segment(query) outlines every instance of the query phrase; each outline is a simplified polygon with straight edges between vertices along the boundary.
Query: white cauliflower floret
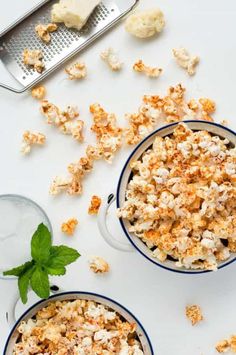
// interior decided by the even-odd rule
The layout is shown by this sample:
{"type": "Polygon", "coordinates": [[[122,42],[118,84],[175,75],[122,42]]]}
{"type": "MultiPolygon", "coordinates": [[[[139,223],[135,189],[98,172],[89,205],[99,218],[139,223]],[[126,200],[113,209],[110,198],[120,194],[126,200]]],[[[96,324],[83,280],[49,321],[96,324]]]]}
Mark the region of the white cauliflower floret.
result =
{"type": "Polygon", "coordinates": [[[119,59],[118,55],[117,54],[114,50],[113,48],[109,48],[107,49],[101,53],[101,59],[103,59],[113,71],[118,71],[122,69],[123,64],[119,59]]]}
{"type": "Polygon", "coordinates": [[[182,48],[177,49],[173,49],[173,54],[175,59],[179,66],[186,70],[187,72],[190,76],[195,74],[196,70],[196,67],[200,60],[201,59],[197,56],[191,56],[186,49],[182,47],[182,48]]]}
{"type": "Polygon", "coordinates": [[[86,77],[87,75],[87,69],[85,63],[81,62],[77,62],[66,68],[65,71],[68,75],[70,80],[78,79],[82,79],[86,77]]]}
{"type": "Polygon", "coordinates": [[[165,25],[165,21],[163,12],[160,9],[156,8],[157,9],[152,9],[138,12],[131,15],[130,15],[126,21],[125,25],[126,31],[139,38],[146,38],[151,37],[157,33],[161,32],[163,29],[165,25]]]}

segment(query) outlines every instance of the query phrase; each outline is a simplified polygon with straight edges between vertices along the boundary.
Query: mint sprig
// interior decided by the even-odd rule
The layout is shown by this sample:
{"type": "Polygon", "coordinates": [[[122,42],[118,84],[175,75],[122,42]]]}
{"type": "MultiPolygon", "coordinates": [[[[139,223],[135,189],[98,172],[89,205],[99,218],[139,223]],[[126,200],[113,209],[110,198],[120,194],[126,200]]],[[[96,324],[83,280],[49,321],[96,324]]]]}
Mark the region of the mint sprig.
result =
{"type": "Polygon", "coordinates": [[[31,244],[31,252],[32,260],[25,263],[24,264],[10,270],[3,272],[4,276],[14,276],[18,277],[18,286],[21,299],[24,304],[27,302],[27,294],[30,286],[35,293],[41,298],[48,298],[50,293],[49,275],[54,275],[58,276],[65,275],[66,271],[66,266],[76,261],[81,256],[76,250],[63,245],[57,246],[52,246],[52,237],[50,232],[44,224],[40,224],[32,237],[31,244]]]}

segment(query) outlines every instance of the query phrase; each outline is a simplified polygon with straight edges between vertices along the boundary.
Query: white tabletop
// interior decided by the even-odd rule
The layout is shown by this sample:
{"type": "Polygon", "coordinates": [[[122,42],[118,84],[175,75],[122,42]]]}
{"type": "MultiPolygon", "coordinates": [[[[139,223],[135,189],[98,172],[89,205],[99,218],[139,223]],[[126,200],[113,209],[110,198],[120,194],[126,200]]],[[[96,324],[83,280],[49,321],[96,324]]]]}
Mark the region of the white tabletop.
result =
{"type": "MultiPolygon", "coordinates": [[[[144,93],[164,93],[168,86],[181,82],[188,90],[189,97],[209,97],[215,100],[217,104],[216,120],[228,119],[231,128],[236,129],[235,110],[236,55],[235,44],[236,22],[236,0],[177,0],[159,0],[158,4],[166,15],[167,25],[165,31],[157,38],[146,42],[137,40],[126,34],[122,25],[112,31],[79,56],[87,63],[89,74],[87,80],[75,83],[67,80],[62,69],[45,82],[48,92],[48,99],[62,107],[69,105],[78,105],[82,118],[86,123],[86,139],[84,144],[78,144],[71,137],[60,134],[56,128],[47,126],[39,112],[39,104],[28,94],[16,95],[0,90],[0,107],[1,117],[0,140],[1,144],[0,155],[0,193],[17,193],[30,197],[39,203],[47,212],[53,225],[55,242],[69,245],[78,249],[84,257],[68,268],[67,276],[54,280],[66,290],[83,290],[92,291],[106,295],[120,302],[130,309],[140,319],[150,336],[156,354],[167,355],[210,355],[215,354],[214,346],[217,341],[234,333],[236,313],[235,301],[236,293],[235,271],[236,265],[232,265],[219,272],[195,276],[175,274],[161,269],[153,265],[136,252],[132,253],[123,253],[112,249],[103,240],[99,233],[95,218],[87,215],[87,207],[92,193],[105,197],[115,189],[121,169],[132,149],[122,149],[110,167],[105,161],[96,163],[94,170],[84,181],[84,194],[80,197],[61,196],[53,199],[48,193],[49,186],[53,176],[66,174],[66,165],[82,156],[88,142],[94,142],[95,138],[90,132],[91,119],[88,109],[90,103],[99,102],[109,111],[114,112],[118,115],[120,123],[124,124],[124,113],[136,111],[144,93]],[[191,53],[200,55],[201,59],[196,76],[192,78],[187,77],[186,73],[177,67],[172,58],[171,49],[182,45],[189,49],[191,53]],[[19,150],[23,130],[33,130],[46,133],[48,142],[45,148],[34,150],[30,156],[22,157],[19,150]],[[110,45],[119,51],[125,65],[124,71],[118,74],[111,73],[98,56],[100,51],[110,45]],[[132,65],[140,57],[148,64],[161,66],[165,71],[157,82],[131,72],[132,65]],[[96,276],[89,271],[86,257],[92,254],[103,256],[111,264],[111,273],[105,276],[96,276]],[[206,320],[196,327],[192,327],[186,319],[184,313],[185,305],[195,303],[201,305],[206,320]],[[73,216],[78,217],[80,224],[74,237],[65,237],[60,231],[60,226],[63,221],[73,216]]],[[[0,281],[0,322],[1,326],[0,353],[3,348],[9,329],[4,316],[16,288],[16,281],[0,281]]],[[[8,0],[3,2],[1,9],[1,30],[32,5],[33,1],[8,0]]],[[[111,211],[112,219],[112,229],[116,235],[125,238],[115,217],[114,207],[111,211]]],[[[156,5],[156,0],[145,0],[140,6],[148,7],[156,5]]]]}

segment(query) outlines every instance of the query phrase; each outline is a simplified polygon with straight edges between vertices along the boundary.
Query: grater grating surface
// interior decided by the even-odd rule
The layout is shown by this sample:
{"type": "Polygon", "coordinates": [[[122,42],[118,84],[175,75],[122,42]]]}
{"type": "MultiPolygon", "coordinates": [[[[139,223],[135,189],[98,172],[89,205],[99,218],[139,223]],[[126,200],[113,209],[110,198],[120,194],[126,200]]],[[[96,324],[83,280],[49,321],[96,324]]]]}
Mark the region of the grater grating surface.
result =
{"type": "Polygon", "coordinates": [[[22,89],[12,91],[22,92],[31,87],[48,75],[61,64],[87,45],[113,25],[122,17],[132,9],[139,0],[133,0],[132,8],[129,0],[127,3],[127,11],[119,8],[117,4],[110,0],[104,0],[94,11],[90,17],[86,25],[79,31],[65,27],[64,25],[60,24],[57,31],[51,34],[52,41],[48,44],[44,44],[35,34],[35,27],[37,24],[50,22],[50,14],[52,5],[58,1],[54,0],[45,4],[36,11],[6,33],[0,39],[0,59],[10,73],[21,85],[22,89]],[[25,48],[32,49],[40,49],[44,55],[45,70],[40,74],[24,65],[22,59],[22,54],[25,48]]]}

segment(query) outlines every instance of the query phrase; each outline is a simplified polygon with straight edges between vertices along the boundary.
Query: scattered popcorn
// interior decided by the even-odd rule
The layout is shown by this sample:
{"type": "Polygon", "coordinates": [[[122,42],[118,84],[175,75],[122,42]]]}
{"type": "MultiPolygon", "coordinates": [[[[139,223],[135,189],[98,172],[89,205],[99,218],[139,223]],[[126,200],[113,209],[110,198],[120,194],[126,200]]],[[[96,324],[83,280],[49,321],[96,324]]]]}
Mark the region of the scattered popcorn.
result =
{"type": "Polygon", "coordinates": [[[197,305],[193,305],[191,306],[187,306],[186,309],[186,316],[191,322],[193,326],[197,324],[198,323],[203,320],[202,311],[201,313],[201,308],[197,305]]]}
{"type": "Polygon", "coordinates": [[[185,48],[181,48],[177,49],[173,49],[173,54],[176,61],[178,65],[184,69],[186,69],[188,74],[191,76],[195,74],[197,64],[199,63],[200,59],[198,56],[191,56],[185,48]]]}
{"type": "Polygon", "coordinates": [[[101,53],[101,57],[108,65],[113,71],[118,71],[122,69],[123,63],[121,62],[120,61],[117,54],[113,49],[114,48],[109,48],[107,49],[101,53]]]}
{"type": "Polygon", "coordinates": [[[165,25],[165,22],[164,15],[160,9],[156,8],[154,9],[146,10],[137,12],[129,16],[126,21],[125,25],[126,31],[135,36],[139,38],[146,38],[154,36],[156,33],[160,33],[163,29],[165,25]]]}
{"type": "Polygon", "coordinates": [[[205,131],[193,131],[184,123],[179,123],[174,130],[173,134],[164,138],[157,136],[152,146],[142,155],[140,159],[131,163],[132,174],[126,192],[126,200],[118,211],[118,216],[125,219],[130,223],[129,232],[133,233],[143,241],[153,252],[153,256],[160,260],[173,259],[177,267],[186,269],[217,270],[219,263],[229,259],[232,252],[236,252],[236,223],[236,209],[235,204],[236,188],[235,184],[236,180],[236,148],[232,147],[229,141],[213,135],[205,131]]]}
{"type": "Polygon", "coordinates": [[[29,154],[33,145],[44,145],[46,140],[46,138],[44,134],[40,133],[34,133],[29,131],[25,131],[23,135],[23,138],[21,147],[21,151],[23,155],[29,154]]]}
{"type": "Polygon", "coordinates": [[[46,94],[46,90],[44,86],[40,85],[41,86],[37,86],[32,89],[31,94],[33,98],[40,100],[44,99],[44,98],[46,94]]]}
{"type": "Polygon", "coordinates": [[[55,105],[50,103],[46,100],[44,100],[41,105],[41,112],[47,119],[47,123],[55,126],[59,128],[59,129],[63,134],[70,135],[75,139],[80,142],[84,141],[83,131],[84,123],[82,120],[75,120],[79,115],[78,111],[76,107],[68,106],[66,110],[62,111],[55,105]]]}
{"type": "Polygon", "coordinates": [[[228,340],[223,340],[217,343],[215,349],[220,353],[224,353],[230,351],[234,353],[236,353],[236,335],[232,335],[228,340]]]}
{"type": "Polygon", "coordinates": [[[118,313],[107,306],[90,300],[78,299],[73,300],[51,302],[44,308],[38,311],[35,317],[21,322],[17,329],[17,341],[14,345],[13,354],[21,354],[25,353],[34,354],[54,354],[63,355],[68,354],[68,348],[70,353],[75,355],[84,354],[99,354],[110,355],[114,354],[127,355],[144,355],[141,343],[136,331],[136,324],[128,322],[118,313]]]}
{"type": "Polygon", "coordinates": [[[85,63],[81,62],[77,62],[66,68],[65,71],[68,75],[70,80],[78,79],[82,79],[86,77],[87,75],[87,69],[85,63]]]}
{"type": "Polygon", "coordinates": [[[61,231],[69,236],[72,236],[74,234],[76,227],[78,224],[78,220],[74,218],[72,218],[62,224],[61,227],[61,231]]]}
{"type": "Polygon", "coordinates": [[[43,62],[43,55],[41,51],[42,50],[34,50],[24,49],[23,56],[23,61],[26,66],[33,67],[38,73],[42,73],[43,69],[44,71],[45,66],[43,62]]]}
{"type": "Polygon", "coordinates": [[[107,162],[111,163],[115,153],[121,147],[122,143],[123,130],[116,125],[116,115],[107,113],[99,104],[94,104],[90,106],[90,111],[93,116],[93,124],[91,130],[96,134],[97,140],[97,144],[99,148],[102,152],[104,158],[107,162]]]}
{"type": "Polygon", "coordinates": [[[101,198],[95,195],[93,196],[92,197],[88,211],[88,214],[93,215],[97,215],[102,202],[101,198]]]}
{"type": "Polygon", "coordinates": [[[37,35],[43,42],[48,43],[52,40],[51,39],[50,33],[55,32],[58,28],[58,26],[57,25],[53,23],[50,23],[46,25],[42,24],[40,24],[36,25],[35,30],[35,31],[37,35]]]}
{"type": "Polygon", "coordinates": [[[158,78],[161,74],[163,70],[160,68],[152,68],[148,66],[145,65],[142,60],[140,60],[136,62],[133,67],[134,71],[146,74],[148,76],[154,78],[158,78]]]}
{"type": "Polygon", "coordinates": [[[109,266],[109,265],[105,260],[100,257],[96,256],[92,257],[91,257],[89,261],[89,266],[91,270],[95,273],[105,273],[109,272],[110,267],[109,266]]]}
{"type": "Polygon", "coordinates": [[[170,123],[185,120],[202,120],[213,121],[212,117],[209,115],[215,111],[215,104],[211,99],[201,98],[198,102],[193,99],[187,103],[185,100],[185,90],[180,83],[174,87],[169,87],[167,95],[163,97],[159,96],[143,96],[143,102],[138,111],[138,113],[125,115],[127,120],[128,120],[129,126],[125,131],[126,143],[130,145],[138,143],[151,132],[152,132],[156,125],[165,122],[170,123]]]}

